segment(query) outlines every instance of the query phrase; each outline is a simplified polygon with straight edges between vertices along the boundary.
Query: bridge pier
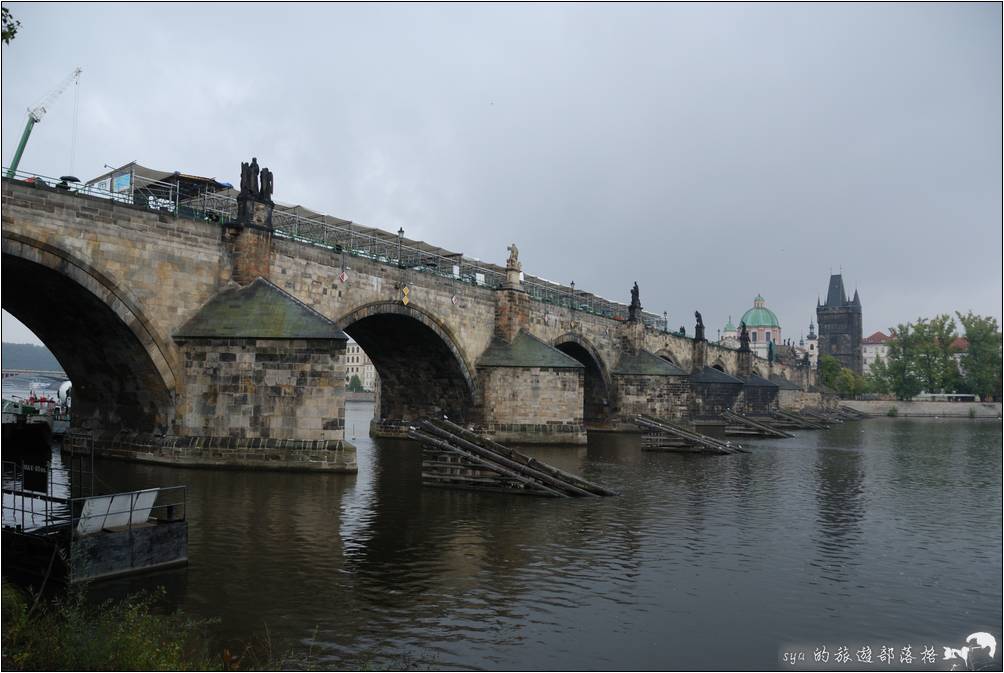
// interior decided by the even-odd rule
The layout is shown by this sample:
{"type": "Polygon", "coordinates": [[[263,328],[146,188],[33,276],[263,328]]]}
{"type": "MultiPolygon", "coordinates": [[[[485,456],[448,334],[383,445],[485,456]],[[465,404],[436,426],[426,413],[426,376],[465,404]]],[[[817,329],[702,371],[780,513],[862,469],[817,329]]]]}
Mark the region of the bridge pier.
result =
{"type": "Polygon", "coordinates": [[[495,440],[504,443],[585,444],[587,436],[583,418],[584,402],[584,366],[572,357],[532,335],[529,331],[530,299],[519,281],[518,268],[510,257],[507,287],[496,291],[495,330],[493,340],[477,362],[480,397],[479,404],[481,428],[495,440]]]}
{"type": "Polygon", "coordinates": [[[344,439],[345,359],[346,335],[329,320],[301,304],[262,277],[242,288],[232,287],[213,298],[174,334],[183,360],[182,383],[176,404],[175,436],[166,440],[173,457],[187,463],[346,471],[355,471],[355,451],[344,439]]]}

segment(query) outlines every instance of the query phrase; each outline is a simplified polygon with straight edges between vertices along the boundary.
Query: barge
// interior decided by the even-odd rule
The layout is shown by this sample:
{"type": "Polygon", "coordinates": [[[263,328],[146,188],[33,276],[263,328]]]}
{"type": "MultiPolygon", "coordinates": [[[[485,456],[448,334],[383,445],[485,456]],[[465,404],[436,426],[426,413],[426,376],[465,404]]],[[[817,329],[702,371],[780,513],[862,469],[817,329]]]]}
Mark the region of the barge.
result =
{"type": "Polygon", "coordinates": [[[130,491],[97,493],[93,468],[93,448],[85,442],[86,450],[80,451],[81,440],[68,441],[63,454],[49,452],[47,460],[39,460],[36,452],[17,452],[15,459],[2,462],[2,563],[4,575],[22,578],[30,582],[73,584],[178,566],[187,564],[188,529],[186,516],[187,486],[149,488],[130,491]]]}

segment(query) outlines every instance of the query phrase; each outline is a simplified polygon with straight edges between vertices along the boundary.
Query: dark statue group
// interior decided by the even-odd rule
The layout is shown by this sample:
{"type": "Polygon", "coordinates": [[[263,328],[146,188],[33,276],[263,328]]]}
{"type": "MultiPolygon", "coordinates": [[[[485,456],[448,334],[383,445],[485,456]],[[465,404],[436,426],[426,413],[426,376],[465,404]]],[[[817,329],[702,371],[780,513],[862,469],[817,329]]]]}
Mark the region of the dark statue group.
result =
{"type": "Polygon", "coordinates": [[[249,162],[242,162],[241,167],[240,197],[249,198],[267,203],[272,203],[273,183],[273,173],[267,168],[259,169],[256,157],[249,162]]]}

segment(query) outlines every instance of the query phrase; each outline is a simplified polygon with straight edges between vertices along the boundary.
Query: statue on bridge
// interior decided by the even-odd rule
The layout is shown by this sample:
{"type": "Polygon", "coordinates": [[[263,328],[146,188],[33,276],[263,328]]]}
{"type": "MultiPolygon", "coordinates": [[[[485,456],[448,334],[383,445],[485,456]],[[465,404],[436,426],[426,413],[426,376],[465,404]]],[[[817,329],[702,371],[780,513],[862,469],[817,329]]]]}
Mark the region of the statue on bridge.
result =
{"type": "Polygon", "coordinates": [[[240,197],[244,197],[271,203],[271,198],[273,191],[273,173],[267,168],[259,168],[256,157],[253,157],[250,163],[242,162],[241,166],[240,197]]]}
{"type": "Polygon", "coordinates": [[[259,194],[259,167],[255,156],[250,163],[242,162],[241,167],[241,185],[240,196],[249,197],[257,199],[259,194]]]}
{"type": "Polygon", "coordinates": [[[515,243],[513,243],[506,248],[510,252],[506,265],[507,270],[512,269],[510,270],[521,271],[521,264],[518,259],[519,251],[515,243]]]}
{"type": "Polygon", "coordinates": [[[641,320],[641,313],[642,307],[640,303],[639,290],[637,282],[635,281],[631,290],[631,302],[629,308],[629,322],[636,322],[641,320]]]}
{"type": "Polygon", "coordinates": [[[259,194],[261,200],[267,203],[271,203],[272,201],[271,197],[273,192],[273,173],[267,168],[262,168],[261,173],[261,184],[259,194]]]}
{"type": "Polygon", "coordinates": [[[740,323],[739,337],[741,352],[748,352],[750,349],[750,338],[746,324],[744,321],[740,323]]]}
{"type": "Polygon", "coordinates": [[[701,313],[695,309],[695,318],[696,322],[695,331],[695,340],[704,340],[705,336],[704,335],[705,326],[704,325],[701,313]]]}
{"type": "Polygon", "coordinates": [[[240,192],[237,198],[238,204],[237,220],[234,224],[238,229],[245,226],[253,225],[259,228],[272,230],[272,212],[273,174],[269,169],[265,168],[260,169],[256,157],[252,157],[251,163],[241,162],[240,192]],[[264,205],[256,207],[256,203],[264,205]]]}

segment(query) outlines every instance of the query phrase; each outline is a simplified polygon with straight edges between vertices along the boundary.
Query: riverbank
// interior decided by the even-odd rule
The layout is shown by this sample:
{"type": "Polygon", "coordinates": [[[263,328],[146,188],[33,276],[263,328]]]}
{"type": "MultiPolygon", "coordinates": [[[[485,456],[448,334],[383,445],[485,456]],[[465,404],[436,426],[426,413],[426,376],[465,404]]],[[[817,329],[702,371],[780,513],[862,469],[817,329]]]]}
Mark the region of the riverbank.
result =
{"type": "Polygon", "coordinates": [[[866,414],[872,416],[923,417],[954,418],[996,419],[1002,418],[1002,403],[958,402],[911,401],[860,401],[846,400],[841,402],[842,405],[866,414]]]}

